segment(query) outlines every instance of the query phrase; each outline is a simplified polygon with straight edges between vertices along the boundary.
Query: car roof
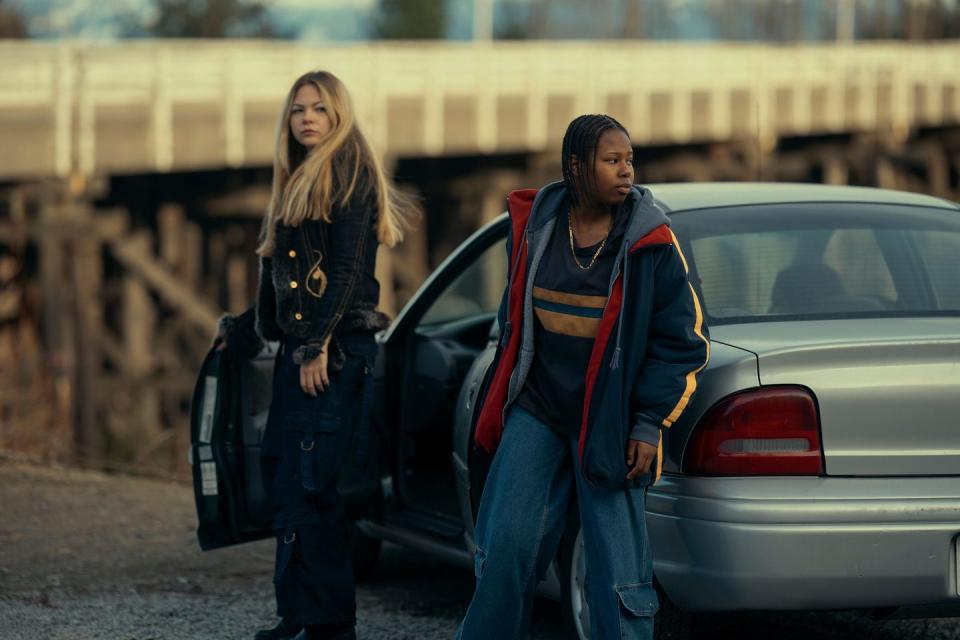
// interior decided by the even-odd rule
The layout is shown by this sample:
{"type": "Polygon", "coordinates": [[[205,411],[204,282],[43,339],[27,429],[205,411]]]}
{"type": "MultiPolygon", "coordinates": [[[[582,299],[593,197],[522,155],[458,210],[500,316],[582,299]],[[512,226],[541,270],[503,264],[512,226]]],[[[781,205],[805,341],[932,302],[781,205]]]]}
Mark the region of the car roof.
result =
{"type": "Polygon", "coordinates": [[[793,183],[721,182],[700,182],[696,183],[667,183],[643,185],[650,189],[658,202],[670,211],[720,207],[771,204],[831,202],[873,203],[944,208],[956,210],[960,208],[956,203],[923,194],[877,188],[793,183]]]}

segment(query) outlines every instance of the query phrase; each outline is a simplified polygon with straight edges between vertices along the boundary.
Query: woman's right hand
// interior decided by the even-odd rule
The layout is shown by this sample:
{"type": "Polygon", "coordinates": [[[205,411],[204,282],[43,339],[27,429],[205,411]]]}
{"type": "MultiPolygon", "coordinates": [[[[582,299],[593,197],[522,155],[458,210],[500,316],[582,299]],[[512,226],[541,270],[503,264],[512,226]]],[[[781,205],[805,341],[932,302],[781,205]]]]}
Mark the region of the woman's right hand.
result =
{"type": "Polygon", "coordinates": [[[218,333],[214,338],[211,345],[215,350],[220,351],[224,351],[227,347],[227,339],[226,334],[218,333]]]}

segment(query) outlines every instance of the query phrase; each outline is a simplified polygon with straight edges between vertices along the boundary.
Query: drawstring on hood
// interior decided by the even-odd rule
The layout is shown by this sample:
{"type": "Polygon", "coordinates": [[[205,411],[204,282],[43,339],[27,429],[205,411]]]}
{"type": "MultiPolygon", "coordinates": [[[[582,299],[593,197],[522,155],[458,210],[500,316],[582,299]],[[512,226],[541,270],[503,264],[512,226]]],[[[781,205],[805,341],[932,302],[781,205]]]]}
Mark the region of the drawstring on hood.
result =
{"type": "MultiPolygon", "coordinates": [[[[622,317],[617,319],[617,334],[614,353],[611,360],[610,367],[613,371],[620,367],[622,345],[622,317]]],[[[624,241],[622,251],[621,264],[625,265],[628,251],[628,243],[624,241]]],[[[628,285],[629,269],[624,268],[624,291],[629,291],[628,285]]]]}

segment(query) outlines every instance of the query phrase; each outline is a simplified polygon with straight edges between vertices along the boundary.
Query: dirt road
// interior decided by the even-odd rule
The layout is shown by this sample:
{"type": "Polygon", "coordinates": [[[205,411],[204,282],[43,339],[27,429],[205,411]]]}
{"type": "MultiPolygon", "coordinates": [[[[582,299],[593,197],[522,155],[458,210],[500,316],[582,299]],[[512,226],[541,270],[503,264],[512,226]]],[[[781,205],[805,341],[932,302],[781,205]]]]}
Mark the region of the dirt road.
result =
{"type": "MultiPolygon", "coordinates": [[[[272,540],[202,553],[195,540],[196,519],[191,488],[176,483],[60,468],[48,468],[0,458],[0,639],[91,639],[156,640],[169,638],[198,640],[252,637],[254,630],[274,623],[271,575],[273,556],[272,540]]],[[[387,544],[375,575],[358,590],[359,633],[362,638],[416,639],[451,638],[472,590],[472,573],[387,544]]],[[[557,607],[545,602],[546,610],[536,616],[537,638],[558,637],[557,607]]]]}
{"type": "MultiPolygon", "coordinates": [[[[195,515],[191,488],[177,483],[30,464],[0,455],[0,639],[5,640],[147,640],[178,639],[201,640],[251,638],[254,630],[273,623],[271,540],[213,552],[200,552],[195,539],[195,515]]],[[[452,638],[472,591],[472,573],[388,544],[373,578],[358,589],[358,634],[365,640],[427,640],[452,638]]],[[[859,613],[732,616],[709,617],[698,621],[698,636],[712,640],[799,639],[960,640],[960,624],[950,619],[879,622],[859,613]]],[[[562,638],[558,604],[540,599],[535,606],[531,637],[540,640],[562,638]]]]}

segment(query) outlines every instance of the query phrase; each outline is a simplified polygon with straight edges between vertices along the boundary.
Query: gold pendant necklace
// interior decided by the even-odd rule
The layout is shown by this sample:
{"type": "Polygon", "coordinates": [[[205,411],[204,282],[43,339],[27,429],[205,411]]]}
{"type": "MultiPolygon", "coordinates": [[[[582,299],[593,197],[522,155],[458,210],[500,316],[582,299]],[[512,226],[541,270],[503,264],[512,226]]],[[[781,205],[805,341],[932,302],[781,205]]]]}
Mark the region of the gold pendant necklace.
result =
{"type": "Polygon", "coordinates": [[[596,251],[587,266],[583,266],[579,260],[575,252],[574,235],[572,227],[572,211],[568,215],[568,222],[569,242],[571,254],[576,265],[581,271],[587,271],[592,268],[602,251],[604,247],[612,227],[612,216],[610,226],[596,251]]]}

